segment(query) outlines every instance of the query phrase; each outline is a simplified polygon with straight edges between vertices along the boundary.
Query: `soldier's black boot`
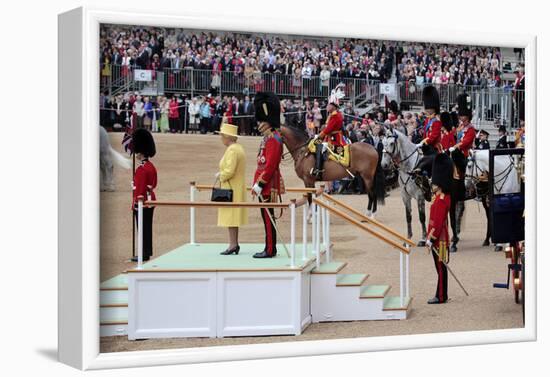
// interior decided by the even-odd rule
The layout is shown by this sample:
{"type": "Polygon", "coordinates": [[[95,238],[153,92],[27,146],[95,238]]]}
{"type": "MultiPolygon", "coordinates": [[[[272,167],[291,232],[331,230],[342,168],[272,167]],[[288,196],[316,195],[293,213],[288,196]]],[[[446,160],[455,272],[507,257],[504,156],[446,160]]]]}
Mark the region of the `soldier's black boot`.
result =
{"type": "Polygon", "coordinates": [[[316,146],[315,159],[315,167],[312,173],[313,176],[314,174],[317,180],[321,180],[322,179],[323,169],[323,155],[322,151],[323,149],[323,145],[321,144],[317,144],[316,146]]]}

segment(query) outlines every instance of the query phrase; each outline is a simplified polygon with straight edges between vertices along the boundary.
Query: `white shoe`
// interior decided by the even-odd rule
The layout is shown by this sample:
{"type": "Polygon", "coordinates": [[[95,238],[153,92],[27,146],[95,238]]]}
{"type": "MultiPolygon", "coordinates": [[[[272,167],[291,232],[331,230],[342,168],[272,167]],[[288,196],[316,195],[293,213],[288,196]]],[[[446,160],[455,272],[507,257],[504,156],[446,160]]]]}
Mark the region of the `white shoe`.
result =
{"type": "Polygon", "coordinates": [[[373,214],[372,211],[368,210],[367,209],[366,216],[367,217],[372,218],[373,214]]]}

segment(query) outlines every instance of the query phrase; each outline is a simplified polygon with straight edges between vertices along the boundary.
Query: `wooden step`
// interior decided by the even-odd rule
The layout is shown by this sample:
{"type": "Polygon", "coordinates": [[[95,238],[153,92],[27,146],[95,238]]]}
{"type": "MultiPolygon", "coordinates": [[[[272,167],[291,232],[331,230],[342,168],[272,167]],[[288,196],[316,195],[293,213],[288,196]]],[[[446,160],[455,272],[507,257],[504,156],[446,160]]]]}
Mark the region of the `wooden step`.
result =
{"type": "Polygon", "coordinates": [[[339,286],[361,286],[365,282],[368,277],[368,274],[339,274],[337,277],[337,281],[336,285],[339,286]]]}
{"type": "Polygon", "coordinates": [[[314,274],[336,274],[344,268],[347,264],[346,262],[329,262],[331,263],[327,263],[321,264],[322,265],[318,268],[314,268],[311,273],[314,274]]]}
{"type": "Polygon", "coordinates": [[[391,286],[387,285],[368,285],[361,288],[360,298],[363,299],[375,299],[384,298],[391,288],[391,286]]]}
{"type": "Polygon", "coordinates": [[[383,307],[384,312],[385,311],[398,310],[408,310],[410,306],[412,301],[412,297],[405,297],[404,300],[404,305],[401,305],[400,298],[399,296],[390,296],[385,299],[383,307]]]}

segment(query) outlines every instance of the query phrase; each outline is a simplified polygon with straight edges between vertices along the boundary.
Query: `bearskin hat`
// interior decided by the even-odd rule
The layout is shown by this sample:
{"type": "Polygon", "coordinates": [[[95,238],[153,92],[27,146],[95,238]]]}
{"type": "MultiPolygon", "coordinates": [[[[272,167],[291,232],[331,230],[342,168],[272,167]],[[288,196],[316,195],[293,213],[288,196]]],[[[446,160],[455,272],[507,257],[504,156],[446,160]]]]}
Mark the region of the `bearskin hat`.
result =
{"type": "Polygon", "coordinates": [[[448,155],[443,153],[440,153],[435,156],[433,163],[432,170],[432,184],[436,185],[441,188],[443,192],[448,194],[451,192],[452,184],[453,165],[452,161],[448,155]]]}
{"type": "Polygon", "coordinates": [[[134,153],[140,153],[147,157],[154,157],[156,153],[156,149],[154,140],[152,135],[147,129],[139,128],[134,131],[132,137],[133,149],[134,153]]]}
{"type": "Polygon", "coordinates": [[[389,105],[390,111],[394,113],[398,113],[399,111],[399,107],[396,101],[394,100],[392,100],[389,105]]]}
{"type": "Polygon", "coordinates": [[[459,123],[458,114],[454,111],[450,114],[451,116],[452,126],[454,127],[458,127],[459,123]]]}
{"type": "Polygon", "coordinates": [[[424,106],[425,109],[434,109],[437,115],[440,111],[440,102],[439,95],[437,89],[433,86],[429,85],[431,86],[426,86],[423,90],[422,95],[422,99],[424,106]]]}
{"type": "Polygon", "coordinates": [[[464,93],[457,96],[458,111],[458,115],[461,116],[468,116],[471,121],[472,116],[471,101],[469,94],[464,93]]]}
{"type": "Polygon", "coordinates": [[[443,128],[449,132],[451,131],[453,127],[451,115],[449,112],[443,112],[440,114],[440,118],[443,128]]]}
{"type": "Polygon", "coordinates": [[[274,93],[270,92],[258,92],[255,97],[254,100],[255,116],[257,121],[262,122],[266,122],[270,124],[272,129],[280,128],[280,102],[278,98],[274,93]]]}

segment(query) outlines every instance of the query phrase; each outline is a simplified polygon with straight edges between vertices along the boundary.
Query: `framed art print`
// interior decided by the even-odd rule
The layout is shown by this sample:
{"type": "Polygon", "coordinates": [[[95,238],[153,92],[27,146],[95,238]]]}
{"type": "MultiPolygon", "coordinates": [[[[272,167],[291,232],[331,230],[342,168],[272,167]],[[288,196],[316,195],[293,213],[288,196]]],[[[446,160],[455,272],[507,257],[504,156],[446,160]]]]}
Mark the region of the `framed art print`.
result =
{"type": "Polygon", "coordinates": [[[267,358],[535,340],[536,335],[535,144],[536,45],[534,36],[461,33],[449,34],[333,23],[329,31],[316,19],[294,23],[265,18],[248,19],[197,14],[169,15],[80,8],[59,15],[59,360],[80,369],[89,369],[267,358]]]}

